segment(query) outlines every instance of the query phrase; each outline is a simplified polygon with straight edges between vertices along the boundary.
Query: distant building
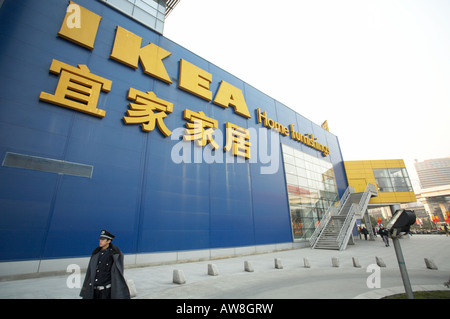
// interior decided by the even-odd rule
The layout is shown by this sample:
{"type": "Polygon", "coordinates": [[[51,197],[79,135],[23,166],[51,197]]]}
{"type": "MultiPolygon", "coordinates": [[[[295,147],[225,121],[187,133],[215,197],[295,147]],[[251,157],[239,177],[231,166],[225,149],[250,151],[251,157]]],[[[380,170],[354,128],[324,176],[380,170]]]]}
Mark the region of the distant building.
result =
{"type": "Polygon", "coordinates": [[[439,186],[423,189],[422,188],[421,192],[416,194],[417,200],[423,203],[425,210],[428,214],[431,220],[436,226],[440,223],[447,222],[445,223],[450,223],[450,185],[445,186],[439,186]]]}
{"type": "Polygon", "coordinates": [[[415,166],[419,180],[422,189],[416,195],[418,200],[423,203],[425,210],[429,216],[430,220],[437,226],[441,223],[446,222],[450,222],[450,215],[449,211],[450,203],[450,157],[445,158],[431,159],[420,162],[416,161],[415,166]]]}
{"type": "Polygon", "coordinates": [[[450,185],[450,156],[445,158],[431,159],[420,162],[416,161],[414,164],[419,178],[420,184],[422,189],[446,185],[450,185]]]}

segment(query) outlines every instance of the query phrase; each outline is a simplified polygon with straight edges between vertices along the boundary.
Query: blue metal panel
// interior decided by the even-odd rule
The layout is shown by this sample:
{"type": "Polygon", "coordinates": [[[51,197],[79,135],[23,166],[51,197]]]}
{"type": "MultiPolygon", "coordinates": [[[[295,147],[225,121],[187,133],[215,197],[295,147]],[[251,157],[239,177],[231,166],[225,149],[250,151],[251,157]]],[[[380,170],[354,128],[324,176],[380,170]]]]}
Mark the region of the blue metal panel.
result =
{"type": "Polygon", "coordinates": [[[39,259],[42,255],[42,248],[46,242],[48,227],[51,217],[52,202],[57,181],[59,175],[33,171],[27,171],[16,169],[2,167],[0,173],[0,260],[8,260],[39,259]]]}
{"type": "Polygon", "coordinates": [[[280,152],[279,159],[280,166],[276,174],[260,174],[261,163],[252,165],[252,185],[255,237],[255,241],[259,244],[267,244],[281,242],[287,242],[292,241],[289,210],[285,179],[284,174],[284,170],[280,152]]]}
{"type": "MultiPolygon", "coordinates": [[[[91,179],[85,179],[68,176],[63,176],[57,195],[51,224],[43,258],[70,257],[85,255],[98,243],[99,230],[105,228],[114,230],[118,235],[133,231],[136,215],[136,187],[119,182],[106,184],[96,176],[91,179]]],[[[122,235],[120,239],[121,247],[124,251],[130,251],[133,243],[132,238],[122,235]]]]}
{"type": "Polygon", "coordinates": [[[213,183],[210,191],[211,205],[211,244],[214,247],[225,247],[245,245],[250,245],[254,243],[252,207],[251,198],[251,190],[249,172],[247,164],[224,164],[217,164],[212,167],[211,179],[213,183]]]}

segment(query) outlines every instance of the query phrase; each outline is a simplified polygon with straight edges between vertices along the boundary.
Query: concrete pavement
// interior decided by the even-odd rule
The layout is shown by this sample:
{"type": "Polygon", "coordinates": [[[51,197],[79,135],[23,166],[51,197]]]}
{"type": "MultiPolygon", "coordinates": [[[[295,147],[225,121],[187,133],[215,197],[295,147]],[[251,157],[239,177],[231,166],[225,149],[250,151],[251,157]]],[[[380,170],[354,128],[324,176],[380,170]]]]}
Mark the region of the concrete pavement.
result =
{"type": "MultiPolygon", "coordinates": [[[[349,245],[345,251],[317,250],[306,248],[214,260],[125,269],[125,278],[134,282],[137,293],[135,299],[299,299],[303,298],[316,299],[325,299],[380,298],[384,296],[404,292],[403,284],[393,246],[385,247],[378,236],[375,241],[356,240],[356,245],[349,245]],[[187,279],[185,284],[173,284],[173,270],[181,270],[187,279]],[[215,276],[207,275],[208,264],[216,264],[219,275],[215,276]],[[255,272],[244,272],[244,261],[250,261],[255,272]],[[385,261],[386,267],[376,267],[376,256],[385,261]],[[339,267],[332,267],[332,257],[339,258],[339,267]],[[353,264],[353,257],[357,258],[362,267],[356,268],[353,264]],[[275,268],[275,258],[281,261],[282,269],[275,268]],[[309,260],[311,268],[304,268],[304,257],[309,260]]],[[[401,245],[413,290],[447,290],[443,283],[450,280],[450,238],[443,235],[416,235],[401,239],[401,245]],[[439,270],[427,269],[423,258],[433,259],[439,270]]],[[[0,299],[78,299],[80,288],[69,288],[66,282],[72,283],[69,273],[66,275],[7,281],[0,282],[0,299]]],[[[85,279],[82,272],[81,282],[85,279]]]]}

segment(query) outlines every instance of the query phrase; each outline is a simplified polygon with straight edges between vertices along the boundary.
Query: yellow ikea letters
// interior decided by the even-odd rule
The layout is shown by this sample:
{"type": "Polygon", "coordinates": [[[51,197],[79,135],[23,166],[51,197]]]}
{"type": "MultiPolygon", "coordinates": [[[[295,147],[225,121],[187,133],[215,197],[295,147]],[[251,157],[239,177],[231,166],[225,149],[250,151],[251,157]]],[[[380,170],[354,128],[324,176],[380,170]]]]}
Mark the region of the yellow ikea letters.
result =
{"type": "Polygon", "coordinates": [[[158,79],[170,84],[172,83],[163,63],[162,60],[172,54],[152,43],[150,43],[146,46],[141,48],[142,38],[119,26],[117,26],[114,44],[110,57],[115,60],[136,69],[138,68],[138,60],[140,60],[146,74],[148,74],[158,79]]]}
{"type": "Polygon", "coordinates": [[[91,50],[94,48],[94,43],[101,18],[102,17],[78,5],[71,1],[69,1],[69,5],[64,20],[58,33],[58,36],[82,46],[91,50]]]}
{"type": "MultiPolygon", "coordinates": [[[[110,58],[129,67],[137,69],[140,61],[145,73],[168,84],[173,84],[163,62],[163,60],[173,54],[153,43],[150,43],[141,48],[143,38],[119,26],[116,26],[116,33],[110,58]]],[[[237,114],[246,118],[251,118],[244,96],[241,90],[225,81],[221,81],[219,88],[214,99],[210,86],[212,82],[212,74],[183,59],[180,59],[179,78],[178,88],[190,93],[209,102],[213,100],[213,103],[224,108],[232,106],[237,114]]],[[[61,29],[58,34],[60,37],[92,50],[93,48],[101,17],[94,13],[70,1],[61,29]]]]}
{"type": "Polygon", "coordinates": [[[212,81],[212,76],[211,74],[192,64],[181,58],[180,63],[180,71],[179,82],[178,87],[190,93],[195,95],[208,101],[212,101],[212,93],[209,89],[209,86],[212,81]]]}
{"type": "Polygon", "coordinates": [[[117,25],[116,34],[114,44],[110,58],[122,63],[130,67],[137,69],[140,52],[142,38],[127,30],[117,25]]]}
{"type": "MultiPolygon", "coordinates": [[[[209,73],[183,59],[180,60],[180,65],[179,88],[184,90],[208,101],[212,101],[212,92],[208,89],[212,81],[212,74],[209,73]]],[[[222,107],[227,108],[230,106],[234,107],[236,113],[247,118],[251,118],[245,99],[241,90],[230,84],[222,80],[216,95],[214,99],[213,103],[222,107]]]]}
{"type": "Polygon", "coordinates": [[[225,108],[226,108],[230,105],[234,107],[236,113],[242,116],[247,118],[251,118],[250,114],[247,107],[243,94],[241,90],[222,80],[220,86],[213,102],[214,103],[225,108]]]}

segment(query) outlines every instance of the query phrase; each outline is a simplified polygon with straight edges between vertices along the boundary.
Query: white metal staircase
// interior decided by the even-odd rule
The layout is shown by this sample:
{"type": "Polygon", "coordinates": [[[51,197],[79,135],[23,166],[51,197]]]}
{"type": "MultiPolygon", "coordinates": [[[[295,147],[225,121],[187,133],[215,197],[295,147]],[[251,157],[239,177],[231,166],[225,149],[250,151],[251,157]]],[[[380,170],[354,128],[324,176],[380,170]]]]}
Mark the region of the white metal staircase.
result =
{"type": "Polygon", "coordinates": [[[363,216],[367,208],[369,201],[372,196],[377,196],[377,191],[376,186],[369,183],[363,193],[355,193],[354,188],[349,186],[343,195],[338,206],[332,206],[323,217],[319,225],[311,237],[310,242],[311,248],[322,249],[345,250],[352,234],[352,231],[358,216],[363,216]]]}

